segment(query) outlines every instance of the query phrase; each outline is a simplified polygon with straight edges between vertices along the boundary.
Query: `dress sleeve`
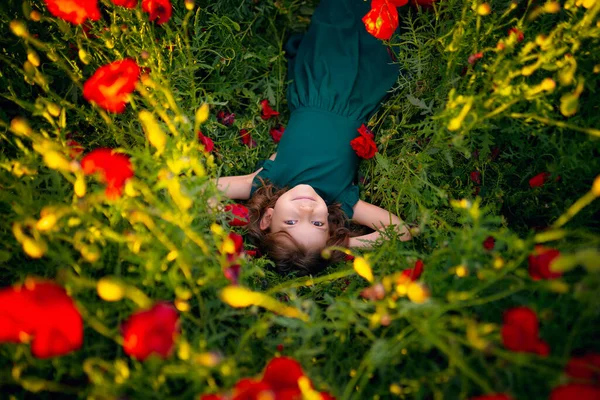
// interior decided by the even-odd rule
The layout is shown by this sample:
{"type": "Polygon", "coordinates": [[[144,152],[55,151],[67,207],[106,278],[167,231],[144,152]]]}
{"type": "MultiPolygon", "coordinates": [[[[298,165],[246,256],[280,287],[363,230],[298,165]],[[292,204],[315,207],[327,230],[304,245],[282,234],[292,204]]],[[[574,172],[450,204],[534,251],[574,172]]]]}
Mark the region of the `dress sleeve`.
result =
{"type": "Polygon", "coordinates": [[[252,182],[250,196],[251,197],[258,188],[262,186],[262,184],[259,177],[265,180],[271,180],[270,173],[271,168],[273,161],[268,159],[258,164],[258,166],[263,168],[254,178],[252,182]]]}
{"type": "Polygon", "coordinates": [[[357,185],[351,185],[346,187],[342,193],[333,201],[341,203],[341,207],[344,212],[349,219],[353,219],[353,208],[359,200],[359,191],[357,185]]]}

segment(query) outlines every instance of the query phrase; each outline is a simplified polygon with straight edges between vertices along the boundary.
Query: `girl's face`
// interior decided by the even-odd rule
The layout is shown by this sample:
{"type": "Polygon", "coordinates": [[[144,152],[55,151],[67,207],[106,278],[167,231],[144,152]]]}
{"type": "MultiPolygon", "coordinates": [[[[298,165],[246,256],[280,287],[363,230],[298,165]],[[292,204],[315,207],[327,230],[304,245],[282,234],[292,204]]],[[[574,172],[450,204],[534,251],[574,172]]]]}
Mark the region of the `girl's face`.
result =
{"type": "Polygon", "coordinates": [[[284,230],[290,234],[297,242],[303,245],[310,250],[320,250],[324,248],[329,237],[328,210],[326,203],[316,192],[310,185],[300,184],[289,190],[278,198],[274,208],[268,208],[260,222],[260,229],[264,230],[270,227],[272,233],[284,230]]]}

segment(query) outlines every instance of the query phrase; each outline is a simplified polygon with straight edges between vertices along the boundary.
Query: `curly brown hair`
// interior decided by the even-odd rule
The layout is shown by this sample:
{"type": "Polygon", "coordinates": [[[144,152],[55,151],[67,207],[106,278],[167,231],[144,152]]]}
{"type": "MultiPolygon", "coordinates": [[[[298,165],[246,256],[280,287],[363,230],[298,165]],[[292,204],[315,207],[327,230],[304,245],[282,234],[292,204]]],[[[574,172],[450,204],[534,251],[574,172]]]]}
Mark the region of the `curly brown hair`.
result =
{"type": "MultiPolygon", "coordinates": [[[[262,184],[248,201],[247,206],[250,215],[249,222],[247,226],[249,239],[262,253],[268,255],[275,263],[276,271],[282,274],[294,272],[299,276],[318,273],[323,270],[329,265],[342,261],[346,255],[340,251],[332,251],[329,258],[322,257],[321,251],[309,250],[297,242],[288,232],[282,231],[272,233],[268,227],[265,231],[260,229],[260,222],[269,207],[274,207],[279,197],[290,189],[286,188],[276,190],[275,186],[259,177],[262,184]]],[[[347,247],[349,242],[350,230],[345,226],[347,219],[340,204],[328,204],[329,237],[325,246],[336,246],[347,247]]]]}

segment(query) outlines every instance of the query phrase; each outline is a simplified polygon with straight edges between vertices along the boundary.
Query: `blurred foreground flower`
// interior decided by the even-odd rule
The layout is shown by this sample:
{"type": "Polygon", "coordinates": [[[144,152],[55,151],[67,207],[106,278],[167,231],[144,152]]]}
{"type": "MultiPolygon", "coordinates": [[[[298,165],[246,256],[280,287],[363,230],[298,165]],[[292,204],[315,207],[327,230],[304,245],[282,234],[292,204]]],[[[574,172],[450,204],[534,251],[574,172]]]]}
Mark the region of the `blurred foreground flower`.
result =
{"type": "Polygon", "coordinates": [[[114,199],[120,197],[126,181],[135,175],[128,157],[120,153],[116,153],[111,149],[101,148],[103,149],[96,149],[84,156],[81,163],[84,174],[89,175],[98,173],[101,181],[107,184],[105,192],[108,199],[114,199]]]}
{"type": "Polygon", "coordinates": [[[135,86],[140,76],[140,69],[134,60],[130,59],[123,59],[125,60],[116,61],[98,68],[94,74],[84,83],[83,90],[83,95],[86,100],[96,103],[98,106],[110,112],[119,113],[124,112],[129,95],[135,90],[135,86]]]}
{"type": "Polygon", "coordinates": [[[536,353],[542,356],[546,356],[550,353],[550,349],[547,343],[539,339],[538,320],[534,311],[527,307],[515,307],[504,312],[504,323],[501,330],[501,333],[504,346],[508,349],[517,352],[527,352],[536,353]]]}
{"type": "Polygon", "coordinates": [[[83,320],[73,301],[62,287],[50,281],[39,280],[35,278],[27,278],[23,284],[0,290],[0,342],[30,343],[32,355],[39,358],[46,358],[64,355],[80,348],[83,342],[83,320]]]}
{"type": "Polygon", "coordinates": [[[74,24],[78,25],[83,23],[88,19],[95,21],[99,20],[101,15],[97,5],[97,0],[45,0],[49,12],[53,15],[74,24]]]}
{"type": "Polygon", "coordinates": [[[149,21],[156,21],[157,24],[163,24],[169,21],[171,17],[172,13],[172,6],[170,0],[142,0],[142,10],[149,14],[149,21]]]}
{"type": "Polygon", "coordinates": [[[154,353],[163,358],[169,357],[173,349],[174,342],[179,333],[179,317],[177,312],[173,306],[165,303],[156,303],[151,309],[135,313],[123,324],[122,328],[125,353],[137,359],[142,361],[154,353]]]}
{"type": "Polygon", "coordinates": [[[267,120],[271,118],[279,115],[279,112],[276,111],[271,108],[269,104],[268,100],[265,99],[261,101],[261,117],[263,120],[267,120]]]}
{"type": "Polygon", "coordinates": [[[529,274],[533,280],[550,279],[555,279],[562,276],[562,272],[555,272],[551,271],[550,267],[553,260],[560,256],[560,252],[558,250],[537,245],[532,254],[528,256],[529,270],[529,274]]]}
{"type": "Polygon", "coordinates": [[[275,357],[267,365],[261,379],[256,379],[246,378],[242,379],[234,386],[231,395],[225,395],[215,394],[202,396],[200,400],[224,400],[228,399],[247,400],[279,399],[284,400],[301,400],[305,399],[316,400],[334,400],[335,398],[327,393],[314,390],[311,380],[305,375],[300,364],[296,361],[287,357],[275,357]]]}

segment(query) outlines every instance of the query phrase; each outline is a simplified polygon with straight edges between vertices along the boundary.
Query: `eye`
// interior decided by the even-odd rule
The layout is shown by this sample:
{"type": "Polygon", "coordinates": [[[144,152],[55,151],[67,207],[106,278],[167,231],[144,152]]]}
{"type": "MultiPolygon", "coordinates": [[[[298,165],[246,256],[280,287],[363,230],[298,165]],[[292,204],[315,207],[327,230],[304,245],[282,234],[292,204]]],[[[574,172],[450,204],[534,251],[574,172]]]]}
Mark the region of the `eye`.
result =
{"type": "Polygon", "coordinates": [[[294,220],[287,220],[283,222],[287,225],[294,225],[296,221],[294,220]]]}
{"type": "Polygon", "coordinates": [[[317,221],[312,222],[316,225],[315,226],[321,227],[325,225],[323,222],[317,221]]]}

